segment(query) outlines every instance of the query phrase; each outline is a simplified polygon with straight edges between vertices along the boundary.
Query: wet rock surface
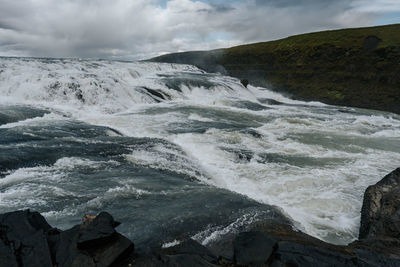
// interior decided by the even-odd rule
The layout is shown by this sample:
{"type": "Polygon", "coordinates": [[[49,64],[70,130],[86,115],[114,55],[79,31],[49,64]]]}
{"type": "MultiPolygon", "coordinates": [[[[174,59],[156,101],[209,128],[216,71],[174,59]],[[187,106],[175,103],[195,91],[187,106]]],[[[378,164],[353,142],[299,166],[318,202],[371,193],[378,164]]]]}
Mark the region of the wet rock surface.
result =
{"type": "Polygon", "coordinates": [[[119,224],[113,220],[111,215],[105,212],[101,213],[92,220],[64,231],[59,230],[51,227],[39,213],[26,210],[7,213],[0,215],[0,267],[19,266],[108,266],[116,264],[133,250],[133,243],[128,239],[113,230],[119,224]]]}
{"type": "Polygon", "coordinates": [[[368,187],[364,195],[363,205],[361,213],[361,222],[359,236],[360,239],[367,238],[387,237],[400,238],[400,167],[386,176],[376,184],[368,187]]]}
{"type": "Polygon", "coordinates": [[[27,210],[0,214],[0,267],[7,266],[200,266],[340,266],[400,266],[399,216],[400,212],[400,168],[383,178],[380,182],[368,188],[365,193],[361,219],[360,238],[347,246],[332,245],[296,230],[291,225],[274,220],[259,221],[249,225],[244,232],[227,234],[206,247],[191,239],[186,239],[171,247],[152,248],[145,252],[135,253],[133,242],[116,232],[115,227],[119,225],[109,213],[103,212],[97,215],[85,215],[81,224],[64,231],[52,228],[40,214],[27,210]]]}
{"type": "Polygon", "coordinates": [[[277,243],[275,239],[273,239],[265,233],[259,232],[253,231],[255,232],[245,232],[241,233],[235,238],[233,246],[234,248],[234,262],[239,265],[259,265],[266,264],[270,258],[274,250],[277,243]]]}
{"type": "Polygon", "coordinates": [[[365,192],[364,196],[363,205],[361,212],[361,220],[359,236],[359,240],[353,244],[359,247],[375,251],[379,253],[383,253],[395,257],[400,258],[400,167],[386,176],[376,184],[368,187],[365,192]]]}
{"type": "Polygon", "coordinates": [[[0,258],[1,259],[0,266],[53,266],[51,256],[46,237],[46,233],[51,227],[39,213],[26,211],[15,211],[17,212],[7,213],[0,215],[0,249],[1,253],[0,258]]]}

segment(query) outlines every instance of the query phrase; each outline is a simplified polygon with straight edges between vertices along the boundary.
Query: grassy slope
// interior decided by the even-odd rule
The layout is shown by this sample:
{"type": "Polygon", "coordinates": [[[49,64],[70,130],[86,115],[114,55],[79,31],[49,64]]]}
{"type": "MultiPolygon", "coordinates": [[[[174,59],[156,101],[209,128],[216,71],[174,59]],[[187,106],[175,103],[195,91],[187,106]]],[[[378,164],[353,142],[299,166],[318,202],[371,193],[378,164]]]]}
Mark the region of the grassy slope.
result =
{"type": "Polygon", "coordinates": [[[247,79],[253,84],[261,86],[268,86],[275,90],[288,93],[295,98],[309,100],[318,100],[326,103],[382,110],[400,113],[400,24],[375,27],[337,30],[312,33],[294,36],[280,40],[246,45],[225,49],[171,54],[152,59],[154,61],[184,63],[193,64],[208,71],[217,71],[243,79],[247,79]]]}

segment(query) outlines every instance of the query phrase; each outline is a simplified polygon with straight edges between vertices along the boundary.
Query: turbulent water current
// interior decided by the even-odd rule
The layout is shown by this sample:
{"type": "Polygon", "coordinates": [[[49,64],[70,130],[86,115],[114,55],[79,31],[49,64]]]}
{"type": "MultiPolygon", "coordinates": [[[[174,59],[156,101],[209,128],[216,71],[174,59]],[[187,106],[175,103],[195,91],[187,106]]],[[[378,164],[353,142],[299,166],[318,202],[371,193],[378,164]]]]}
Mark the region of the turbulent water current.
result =
{"type": "Polygon", "coordinates": [[[64,229],[78,223],[83,214],[106,210],[122,223],[118,230],[132,239],[138,247],[173,241],[181,236],[188,235],[205,244],[212,242],[224,233],[237,230],[249,223],[267,218],[290,219],[295,227],[311,235],[332,243],[345,244],[357,238],[363,192],[369,186],[400,165],[400,116],[389,113],[326,105],[318,102],[295,101],[264,88],[243,87],[237,79],[216,74],[205,73],[194,66],[140,62],[116,62],[93,60],[0,58],[0,213],[27,208],[41,212],[52,225],[64,229]]]}

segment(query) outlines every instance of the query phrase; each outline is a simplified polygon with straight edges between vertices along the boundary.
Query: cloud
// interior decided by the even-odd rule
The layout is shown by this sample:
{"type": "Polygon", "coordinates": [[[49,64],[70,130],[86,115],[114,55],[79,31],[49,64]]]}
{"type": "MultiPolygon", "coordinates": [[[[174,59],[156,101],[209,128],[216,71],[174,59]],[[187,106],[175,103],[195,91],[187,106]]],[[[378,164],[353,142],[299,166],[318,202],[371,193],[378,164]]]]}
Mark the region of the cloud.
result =
{"type": "Polygon", "coordinates": [[[361,12],[386,13],[384,12],[400,12],[400,1],[396,0],[368,0],[370,1],[362,0],[357,0],[352,2],[352,7],[357,10],[361,12]]]}
{"type": "MultiPolygon", "coordinates": [[[[368,25],[372,24],[377,13],[372,10],[375,5],[366,5],[367,1],[378,4],[377,0],[370,1],[356,0],[351,1],[339,0],[335,1],[321,0],[231,0],[168,0],[87,0],[83,1],[75,0],[0,0],[0,55],[8,55],[48,57],[86,57],[120,59],[142,59],[169,52],[192,50],[202,50],[230,46],[245,43],[275,39],[298,33],[327,29],[368,25]]],[[[389,8],[398,7],[395,0],[383,0],[389,8]]]]}

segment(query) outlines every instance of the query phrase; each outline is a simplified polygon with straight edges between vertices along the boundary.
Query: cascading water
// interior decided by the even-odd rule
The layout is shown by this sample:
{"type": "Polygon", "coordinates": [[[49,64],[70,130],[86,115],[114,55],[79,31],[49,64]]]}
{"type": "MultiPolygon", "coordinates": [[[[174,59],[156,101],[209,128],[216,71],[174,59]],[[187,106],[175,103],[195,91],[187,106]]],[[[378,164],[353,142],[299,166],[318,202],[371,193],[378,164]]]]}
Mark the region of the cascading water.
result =
{"type": "Polygon", "coordinates": [[[29,208],[42,212],[51,223],[62,228],[78,222],[84,213],[107,210],[123,223],[119,230],[143,246],[160,241],[171,241],[183,233],[193,236],[204,243],[218,237],[217,233],[232,230],[254,220],[273,217],[284,220],[279,210],[293,220],[295,225],[309,234],[330,242],[344,244],[356,238],[363,192],[367,186],[374,183],[400,164],[400,116],[388,113],[325,105],[320,103],[295,101],[263,88],[244,88],[237,79],[216,74],[205,73],[193,66],[139,62],[130,63],[89,60],[67,60],[0,58],[0,212],[29,208]]]}

